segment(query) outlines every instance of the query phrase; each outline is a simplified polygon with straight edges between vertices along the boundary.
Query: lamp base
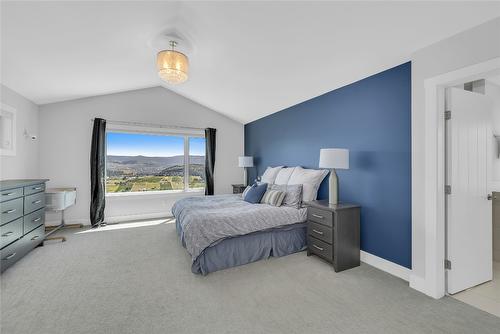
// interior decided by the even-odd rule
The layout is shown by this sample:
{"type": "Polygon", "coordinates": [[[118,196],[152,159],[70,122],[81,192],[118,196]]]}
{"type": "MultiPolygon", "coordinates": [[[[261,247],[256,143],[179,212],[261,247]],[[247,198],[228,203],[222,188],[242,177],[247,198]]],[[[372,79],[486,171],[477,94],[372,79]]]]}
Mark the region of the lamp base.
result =
{"type": "Polygon", "coordinates": [[[247,169],[248,168],[244,167],[244,183],[243,183],[245,187],[248,185],[247,178],[247,169]]]}
{"type": "Polygon", "coordinates": [[[330,175],[329,178],[329,204],[335,205],[338,204],[339,191],[338,186],[338,177],[336,173],[335,169],[331,169],[330,175]]]}

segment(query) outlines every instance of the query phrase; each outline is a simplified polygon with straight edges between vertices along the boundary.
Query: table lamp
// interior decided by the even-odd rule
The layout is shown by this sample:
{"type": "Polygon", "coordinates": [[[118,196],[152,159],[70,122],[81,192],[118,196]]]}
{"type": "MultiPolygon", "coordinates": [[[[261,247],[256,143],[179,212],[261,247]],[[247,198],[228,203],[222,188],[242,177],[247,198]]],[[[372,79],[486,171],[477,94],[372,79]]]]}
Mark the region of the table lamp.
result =
{"type": "Polygon", "coordinates": [[[335,169],[349,169],[349,149],[333,148],[325,148],[320,150],[319,168],[330,169],[329,184],[329,204],[338,204],[339,191],[338,182],[338,177],[336,173],[335,169]]]}

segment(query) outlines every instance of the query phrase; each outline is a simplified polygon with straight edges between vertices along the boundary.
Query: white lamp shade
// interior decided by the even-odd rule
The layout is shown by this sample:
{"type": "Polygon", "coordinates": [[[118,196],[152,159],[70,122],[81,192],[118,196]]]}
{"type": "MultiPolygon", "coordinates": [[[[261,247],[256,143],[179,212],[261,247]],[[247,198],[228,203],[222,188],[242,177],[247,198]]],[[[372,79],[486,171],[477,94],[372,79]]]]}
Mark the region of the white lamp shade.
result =
{"type": "Polygon", "coordinates": [[[253,157],[251,156],[243,156],[238,158],[238,166],[241,167],[253,167],[253,157]]]}
{"type": "Polygon", "coordinates": [[[349,169],[349,149],[331,148],[320,149],[320,155],[319,168],[336,169],[349,169]]]}

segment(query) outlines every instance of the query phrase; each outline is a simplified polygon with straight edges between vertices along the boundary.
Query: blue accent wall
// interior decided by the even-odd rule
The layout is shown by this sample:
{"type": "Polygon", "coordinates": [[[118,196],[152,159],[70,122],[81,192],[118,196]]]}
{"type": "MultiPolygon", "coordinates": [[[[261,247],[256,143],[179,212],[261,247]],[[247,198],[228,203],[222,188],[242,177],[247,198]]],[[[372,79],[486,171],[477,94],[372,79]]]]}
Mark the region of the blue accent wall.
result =
{"type": "MultiPolygon", "coordinates": [[[[338,170],[341,201],[361,204],[361,249],[367,252],[411,269],[411,63],[408,62],[255,121],[245,125],[245,155],[253,156],[256,167],[248,169],[251,180],[264,172],[267,166],[302,166],[306,168],[318,168],[320,148],[346,148],[350,150],[350,170],[338,170]]],[[[327,177],[323,182],[318,193],[318,199],[328,199],[327,177]]]]}

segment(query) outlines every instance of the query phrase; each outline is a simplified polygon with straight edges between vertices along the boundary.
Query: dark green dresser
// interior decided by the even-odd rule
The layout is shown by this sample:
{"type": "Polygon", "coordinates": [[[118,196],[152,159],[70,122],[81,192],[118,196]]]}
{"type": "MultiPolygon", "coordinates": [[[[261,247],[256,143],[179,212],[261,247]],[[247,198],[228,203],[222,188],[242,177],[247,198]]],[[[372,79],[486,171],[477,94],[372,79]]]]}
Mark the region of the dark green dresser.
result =
{"type": "Polygon", "coordinates": [[[6,180],[0,181],[0,262],[0,271],[2,272],[21,258],[34,248],[43,243],[45,232],[45,183],[49,180],[43,179],[33,179],[31,180],[6,180]]]}

